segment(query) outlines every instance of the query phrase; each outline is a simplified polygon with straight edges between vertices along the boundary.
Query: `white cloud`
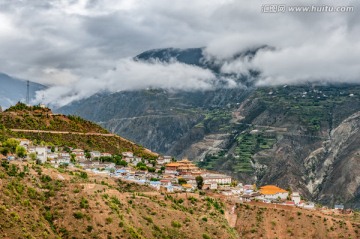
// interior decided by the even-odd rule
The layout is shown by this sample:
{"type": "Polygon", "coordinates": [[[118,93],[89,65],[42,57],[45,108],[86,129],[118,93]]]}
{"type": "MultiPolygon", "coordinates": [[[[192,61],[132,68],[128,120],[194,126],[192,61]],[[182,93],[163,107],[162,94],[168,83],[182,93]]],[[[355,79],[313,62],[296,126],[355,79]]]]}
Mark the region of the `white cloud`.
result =
{"type": "MultiPolygon", "coordinates": [[[[222,72],[240,74],[245,72],[250,68],[255,68],[263,72],[259,84],[266,84],[300,83],[305,81],[320,80],[347,82],[359,82],[360,56],[359,42],[360,32],[360,2],[353,0],[340,1],[324,0],[315,1],[281,0],[277,2],[288,5],[348,5],[356,7],[353,13],[288,13],[271,14],[261,13],[261,6],[272,2],[239,0],[208,1],[202,0],[137,0],[111,0],[107,1],[95,0],[24,0],[20,1],[4,0],[0,2],[1,35],[0,42],[0,71],[13,76],[53,86],[46,94],[48,100],[58,101],[54,94],[65,97],[64,102],[85,97],[98,90],[114,90],[135,89],[168,85],[178,89],[209,89],[214,76],[210,72],[176,63],[168,65],[157,64],[149,65],[131,62],[128,58],[149,49],[169,47],[187,48],[206,46],[206,56],[216,58],[218,62],[225,62],[221,68],[222,72]],[[230,60],[235,53],[263,45],[273,46],[276,50],[262,50],[252,60],[244,58],[234,61],[230,60]],[[118,71],[110,71],[116,66],[118,71]]],[[[228,80],[228,86],[236,84],[228,80]]]]}
{"type": "MultiPolygon", "coordinates": [[[[168,63],[156,62],[148,63],[150,62],[135,61],[131,59],[122,59],[117,63],[115,68],[106,72],[100,79],[95,78],[81,79],[66,85],[50,87],[49,89],[37,93],[36,102],[45,100],[45,103],[60,106],[67,104],[73,101],[85,98],[99,92],[115,92],[127,90],[133,90],[151,88],[161,88],[171,90],[184,90],[188,91],[199,90],[210,90],[214,88],[219,79],[209,70],[198,67],[175,62],[168,63]]],[[[226,87],[235,87],[236,83],[230,79],[222,79],[226,87]]],[[[66,76],[66,73],[60,72],[49,72],[57,77],[66,76]]]]}

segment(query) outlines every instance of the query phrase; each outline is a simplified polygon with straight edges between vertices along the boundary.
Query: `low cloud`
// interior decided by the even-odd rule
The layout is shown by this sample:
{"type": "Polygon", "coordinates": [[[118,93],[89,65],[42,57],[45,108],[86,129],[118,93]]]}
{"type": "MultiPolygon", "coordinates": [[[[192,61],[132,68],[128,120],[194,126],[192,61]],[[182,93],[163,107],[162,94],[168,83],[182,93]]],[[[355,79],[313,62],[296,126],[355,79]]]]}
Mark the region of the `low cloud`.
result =
{"type": "Polygon", "coordinates": [[[222,63],[221,72],[233,74],[246,74],[251,69],[261,72],[256,84],[260,86],[271,86],[285,84],[300,84],[310,82],[360,83],[360,60],[358,57],[360,54],[360,43],[351,39],[352,35],[346,29],[340,28],[336,30],[328,33],[326,41],[321,41],[321,39],[309,39],[300,44],[296,44],[273,48],[265,47],[258,50],[254,56],[249,57],[247,56],[234,59],[230,58],[230,60],[225,58],[222,63]]]}
{"type": "Polygon", "coordinates": [[[103,92],[110,92],[110,93],[129,90],[138,90],[150,88],[160,88],[170,90],[183,90],[187,91],[206,90],[214,89],[221,81],[222,87],[236,87],[237,83],[233,80],[229,78],[218,78],[212,71],[198,67],[177,62],[163,63],[165,62],[151,62],[135,61],[132,59],[123,59],[118,62],[114,68],[108,71],[99,78],[79,78],[71,84],[57,86],[53,86],[46,90],[37,92],[37,96],[34,102],[44,101],[44,103],[51,104],[55,106],[61,106],[76,100],[86,98],[96,93],[103,92]]]}

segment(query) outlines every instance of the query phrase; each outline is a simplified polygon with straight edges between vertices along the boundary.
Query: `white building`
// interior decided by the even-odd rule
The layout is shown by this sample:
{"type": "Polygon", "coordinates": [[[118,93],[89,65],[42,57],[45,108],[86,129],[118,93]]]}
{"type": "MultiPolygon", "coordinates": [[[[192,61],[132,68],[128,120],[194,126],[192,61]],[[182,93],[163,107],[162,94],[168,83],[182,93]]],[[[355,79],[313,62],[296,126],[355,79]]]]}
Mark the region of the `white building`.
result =
{"type": "Polygon", "coordinates": [[[218,188],[218,184],[214,181],[210,181],[209,183],[204,183],[203,188],[204,189],[216,190],[218,188]]]}
{"type": "Polygon", "coordinates": [[[37,155],[37,159],[40,163],[44,163],[46,162],[48,157],[47,152],[47,147],[43,146],[37,146],[36,148],[35,146],[35,151],[37,155]]]}
{"type": "Polygon", "coordinates": [[[91,158],[91,159],[100,158],[101,154],[99,151],[92,151],[90,152],[91,158]]]}
{"type": "Polygon", "coordinates": [[[47,151],[47,158],[52,159],[53,160],[58,158],[58,154],[56,153],[48,153],[47,151]]]}
{"type": "Polygon", "coordinates": [[[134,157],[133,152],[123,152],[122,155],[124,157],[133,158],[134,157]]]}
{"type": "Polygon", "coordinates": [[[261,193],[263,198],[267,200],[279,200],[277,199],[283,200],[287,199],[288,195],[288,191],[285,190],[273,185],[267,185],[260,188],[260,193],[261,193]]]}
{"type": "Polygon", "coordinates": [[[244,191],[240,188],[234,187],[229,189],[231,190],[231,191],[233,195],[239,195],[244,191]]]}
{"type": "Polygon", "coordinates": [[[101,155],[100,153],[101,157],[112,157],[112,154],[108,153],[101,153],[101,155]]]}
{"type": "Polygon", "coordinates": [[[84,160],[85,158],[84,150],[80,149],[75,149],[71,151],[73,152],[71,153],[75,154],[77,160],[84,160]]]}
{"type": "Polygon", "coordinates": [[[157,163],[161,165],[166,164],[171,162],[172,158],[171,156],[162,156],[157,159],[157,163]]]}
{"type": "Polygon", "coordinates": [[[216,182],[218,184],[231,184],[231,177],[227,175],[221,174],[203,174],[202,176],[205,184],[212,182],[216,182]]]}
{"type": "Polygon", "coordinates": [[[299,192],[293,192],[291,198],[291,200],[296,204],[294,205],[298,205],[300,203],[301,199],[299,192]]]}
{"type": "Polygon", "coordinates": [[[142,162],[142,158],[140,157],[134,157],[131,163],[135,165],[136,165],[141,162],[142,162]]]}
{"type": "Polygon", "coordinates": [[[27,139],[16,139],[19,141],[19,145],[23,147],[28,148],[29,145],[30,147],[31,141],[27,139]]]}

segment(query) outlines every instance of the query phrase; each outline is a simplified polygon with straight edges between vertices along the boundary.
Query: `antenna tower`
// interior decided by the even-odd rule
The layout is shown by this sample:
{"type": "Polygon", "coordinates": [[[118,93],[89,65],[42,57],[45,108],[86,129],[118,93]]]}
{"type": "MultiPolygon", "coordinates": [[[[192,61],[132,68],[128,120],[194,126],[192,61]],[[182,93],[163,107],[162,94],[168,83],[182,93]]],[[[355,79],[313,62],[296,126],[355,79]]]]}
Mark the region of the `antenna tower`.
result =
{"type": "Polygon", "coordinates": [[[30,87],[30,83],[28,79],[27,84],[27,89],[26,100],[26,104],[29,105],[30,101],[30,89],[29,91],[30,87]]]}

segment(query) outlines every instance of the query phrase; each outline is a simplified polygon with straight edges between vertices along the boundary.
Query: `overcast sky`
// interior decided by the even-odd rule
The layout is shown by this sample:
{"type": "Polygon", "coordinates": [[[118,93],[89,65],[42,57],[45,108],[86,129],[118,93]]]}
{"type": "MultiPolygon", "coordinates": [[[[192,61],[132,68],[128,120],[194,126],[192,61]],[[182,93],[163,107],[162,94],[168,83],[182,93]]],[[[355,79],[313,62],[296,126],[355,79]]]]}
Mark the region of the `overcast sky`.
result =
{"type": "MultiPolygon", "coordinates": [[[[301,1],[293,0],[220,0],[216,1],[200,0],[28,0],[0,0],[0,72],[52,86],[47,92],[43,93],[48,100],[62,104],[88,96],[100,90],[114,91],[162,86],[183,89],[210,89],[215,77],[210,71],[178,63],[166,64],[160,63],[151,65],[132,61],[130,58],[148,49],[172,47],[181,48],[204,47],[207,55],[225,61],[221,71],[229,73],[243,73],[249,68],[257,68],[263,73],[258,85],[265,85],[299,83],[306,81],[321,80],[343,82],[360,82],[360,0],[330,0],[326,1],[310,0],[301,1]],[[274,3],[283,3],[287,5],[309,5],[354,6],[354,13],[290,13],[261,13],[261,5],[274,3]],[[259,52],[251,62],[246,59],[235,61],[226,60],[238,52],[264,44],[274,47],[275,50],[264,50],[259,52]]],[[[231,88],[234,84],[229,80],[228,84],[231,88]]]]}

